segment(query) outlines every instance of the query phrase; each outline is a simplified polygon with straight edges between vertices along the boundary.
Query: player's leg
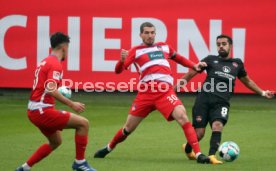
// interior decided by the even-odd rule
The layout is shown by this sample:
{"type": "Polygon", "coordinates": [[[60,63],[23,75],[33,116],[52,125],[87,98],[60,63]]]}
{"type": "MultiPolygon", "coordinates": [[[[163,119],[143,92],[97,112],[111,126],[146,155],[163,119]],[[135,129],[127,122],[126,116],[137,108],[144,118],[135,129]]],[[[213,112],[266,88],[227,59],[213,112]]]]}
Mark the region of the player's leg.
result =
{"type": "Polygon", "coordinates": [[[130,114],[129,114],[127,118],[127,120],[123,128],[119,129],[115,135],[109,143],[103,148],[97,151],[94,155],[95,158],[103,158],[114,149],[115,149],[116,145],[124,141],[137,127],[144,118],[142,117],[134,116],[130,114]]]}
{"type": "Polygon", "coordinates": [[[209,152],[210,160],[212,164],[222,164],[223,162],[218,160],[215,156],[216,153],[219,147],[219,145],[221,141],[221,139],[223,128],[226,123],[228,119],[228,116],[229,106],[228,102],[221,101],[221,99],[217,98],[218,99],[214,99],[213,107],[210,111],[209,120],[212,130],[212,134],[210,140],[210,145],[209,152]]]}
{"type": "Polygon", "coordinates": [[[116,135],[111,141],[108,146],[109,146],[110,149],[114,149],[118,143],[119,143],[125,140],[130,133],[134,132],[134,131],[140,123],[144,118],[142,117],[132,116],[134,115],[129,114],[127,118],[127,120],[123,128],[122,128],[118,131],[116,135]]]}
{"type": "Polygon", "coordinates": [[[133,132],[144,118],[153,110],[154,110],[152,102],[153,101],[151,96],[146,93],[138,93],[138,94],[133,103],[129,111],[129,114],[127,118],[126,122],[123,127],[124,128],[119,129],[115,135],[109,143],[103,148],[97,151],[94,155],[95,158],[103,158],[108,154],[115,148],[117,144],[123,141],[127,138],[129,134],[133,132]]]}
{"type": "MultiPolygon", "coordinates": [[[[193,126],[195,129],[198,140],[199,141],[204,137],[205,133],[205,129],[208,123],[208,102],[209,104],[208,96],[203,96],[205,95],[198,94],[194,105],[192,110],[192,114],[193,126]]],[[[192,146],[188,143],[187,143],[183,145],[183,148],[187,157],[191,160],[195,160],[195,155],[193,151],[192,150],[192,146]]]]}
{"type": "Polygon", "coordinates": [[[65,129],[69,129],[72,128],[76,130],[75,133],[75,147],[76,153],[75,160],[72,166],[72,169],[75,170],[82,171],[80,170],[87,171],[95,171],[95,169],[91,167],[88,163],[85,158],[85,155],[86,147],[88,143],[89,121],[85,118],[81,116],[71,113],[65,129]]]}
{"type": "MultiPolygon", "coordinates": [[[[191,145],[188,143],[184,144],[183,144],[182,148],[188,158],[188,159],[192,160],[196,160],[196,156],[194,152],[191,150],[193,150],[191,145]]],[[[196,134],[199,142],[204,136],[205,132],[205,128],[195,128],[196,134]]]]}
{"type": "Polygon", "coordinates": [[[59,126],[60,120],[61,120],[65,122],[69,119],[67,115],[62,116],[65,118],[61,118],[59,117],[60,111],[58,114],[57,110],[51,109],[49,110],[45,110],[43,114],[41,114],[38,110],[34,111],[28,111],[28,116],[31,122],[37,126],[40,130],[47,138],[49,142],[42,145],[35,151],[27,161],[27,162],[22,165],[21,167],[17,168],[17,170],[26,171],[30,170],[32,166],[39,162],[41,160],[48,156],[49,154],[61,144],[61,140],[60,131],[56,131],[59,130],[55,128],[58,124],[59,126]],[[52,121],[53,120],[57,121],[54,123],[48,121],[52,121]]]}
{"type": "Polygon", "coordinates": [[[209,151],[210,163],[213,164],[222,164],[223,162],[217,159],[215,155],[218,149],[219,145],[221,141],[221,137],[223,128],[223,124],[220,120],[216,120],[211,124],[212,130],[212,134],[210,140],[210,146],[209,151]]]}
{"type": "Polygon", "coordinates": [[[188,142],[191,146],[195,153],[197,161],[200,163],[207,163],[209,162],[209,158],[205,156],[205,155],[201,153],[200,148],[195,130],[192,125],[188,119],[186,112],[186,111],[183,105],[179,105],[175,107],[172,113],[172,117],[181,125],[183,131],[188,142]]]}
{"type": "Polygon", "coordinates": [[[213,122],[211,128],[212,126],[212,136],[211,134],[210,144],[209,155],[215,155],[216,151],[217,152],[219,145],[221,141],[221,137],[223,128],[223,121],[222,121],[218,119],[214,121],[213,122]]]}
{"type": "Polygon", "coordinates": [[[168,121],[173,119],[177,121],[180,125],[188,141],[192,146],[192,147],[196,154],[197,161],[201,163],[204,163],[209,162],[209,158],[202,154],[201,154],[199,145],[195,131],[187,116],[185,108],[182,103],[178,98],[172,88],[165,94],[164,94],[157,100],[155,105],[156,107],[168,121]]]}
{"type": "Polygon", "coordinates": [[[216,153],[218,149],[219,145],[221,141],[221,138],[224,125],[227,123],[228,118],[229,104],[227,103],[220,103],[220,101],[217,101],[216,104],[212,110],[210,112],[211,114],[209,120],[210,123],[212,128],[212,134],[210,140],[210,145],[209,154],[211,161],[212,164],[222,164],[223,162],[218,160],[215,156],[216,153]]]}
{"type": "Polygon", "coordinates": [[[60,131],[57,131],[51,135],[47,136],[46,136],[49,141],[49,143],[46,143],[40,146],[31,156],[27,161],[27,162],[22,165],[22,167],[17,169],[17,170],[26,171],[30,170],[33,165],[34,165],[46,157],[61,144],[61,138],[60,131]]]}
{"type": "MultiPolygon", "coordinates": [[[[195,107],[194,105],[193,110],[193,126],[195,129],[195,130],[197,137],[198,141],[202,140],[205,134],[205,128],[208,122],[207,118],[207,114],[204,113],[203,108],[195,107]],[[200,109],[201,111],[200,113],[197,109],[200,109]]],[[[195,160],[195,155],[192,150],[192,146],[188,143],[187,143],[183,145],[184,152],[185,152],[189,160],[195,160]]]]}

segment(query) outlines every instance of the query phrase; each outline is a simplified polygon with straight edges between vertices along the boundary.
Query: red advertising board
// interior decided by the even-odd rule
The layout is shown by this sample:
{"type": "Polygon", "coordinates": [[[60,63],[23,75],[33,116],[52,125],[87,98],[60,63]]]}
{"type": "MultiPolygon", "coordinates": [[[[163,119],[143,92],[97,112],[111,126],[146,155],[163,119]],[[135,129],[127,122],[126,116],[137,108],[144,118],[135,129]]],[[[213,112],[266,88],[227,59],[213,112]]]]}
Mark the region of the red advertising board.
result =
{"type": "MultiPolygon", "coordinates": [[[[240,58],[244,61],[246,69],[249,75],[258,85],[264,89],[276,90],[276,83],[274,65],[276,61],[275,57],[276,37],[275,33],[276,27],[275,21],[276,15],[276,1],[242,1],[238,0],[226,1],[213,0],[209,1],[203,0],[190,1],[184,0],[169,1],[161,0],[149,1],[145,0],[133,1],[125,0],[117,1],[113,0],[105,1],[94,0],[72,1],[62,0],[58,1],[46,0],[41,1],[33,0],[23,1],[17,0],[1,1],[0,6],[0,87],[31,88],[34,76],[34,70],[39,62],[48,55],[50,48],[49,35],[54,32],[59,31],[69,34],[71,40],[68,59],[64,62],[64,78],[69,78],[81,88],[85,83],[105,85],[109,83],[116,85],[121,82],[128,82],[132,78],[138,79],[138,75],[134,69],[119,75],[114,74],[115,63],[120,57],[120,49],[127,49],[142,42],[139,37],[139,26],[142,22],[149,21],[155,24],[157,30],[156,41],[166,41],[180,53],[196,63],[209,54],[217,54],[215,40],[217,35],[222,33],[230,35],[233,39],[233,56],[240,58]]],[[[175,78],[179,78],[188,70],[172,62],[171,65],[175,78]]],[[[246,93],[251,92],[238,81],[236,91],[246,93]]],[[[202,73],[194,78],[195,82],[203,81],[206,74],[202,73]]]]}

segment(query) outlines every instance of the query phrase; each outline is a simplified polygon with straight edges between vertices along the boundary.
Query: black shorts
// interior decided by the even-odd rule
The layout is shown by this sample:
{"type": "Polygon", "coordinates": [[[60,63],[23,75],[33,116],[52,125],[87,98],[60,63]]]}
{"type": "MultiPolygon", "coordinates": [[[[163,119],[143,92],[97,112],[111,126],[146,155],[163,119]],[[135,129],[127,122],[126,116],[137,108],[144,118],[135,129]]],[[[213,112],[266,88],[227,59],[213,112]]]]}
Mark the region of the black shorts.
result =
{"type": "Polygon", "coordinates": [[[193,118],[193,126],[196,128],[205,128],[209,122],[210,127],[214,120],[221,120],[224,125],[227,123],[228,119],[229,109],[230,105],[229,102],[218,96],[214,95],[210,93],[199,93],[197,96],[192,112],[193,118]]]}

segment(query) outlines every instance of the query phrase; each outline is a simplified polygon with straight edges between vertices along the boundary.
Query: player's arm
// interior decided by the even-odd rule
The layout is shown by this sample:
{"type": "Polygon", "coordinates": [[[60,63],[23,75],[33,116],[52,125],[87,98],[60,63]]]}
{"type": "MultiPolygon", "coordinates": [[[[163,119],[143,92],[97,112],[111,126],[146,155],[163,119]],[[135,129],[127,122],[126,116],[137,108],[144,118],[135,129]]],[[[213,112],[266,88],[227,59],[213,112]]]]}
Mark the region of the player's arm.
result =
{"type": "Polygon", "coordinates": [[[207,70],[208,64],[207,66],[208,60],[209,58],[207,57],[203,59],[202,60],[199,64],[202,64],[200,65],[199,65],[197,70],[191,70],[187,73],[178,81],[176,86],[173,88],[177,91],[181,89],[180,88],[184,87],[189,81],[199,73],[203,72],[206,68],[207,70]],[[198,70],[199,69],[201,70],[198,70]]]}
{"type": "Polygon", "coordinates": [[[249,78],[250,77],[246,75],[246,76],[239,78],[244,85],[251,90],[256,93],[267,98],[273,98],[274,96],[274,92],[269,90],[262,90],[253,80],[249,78]]]}
{"type": "Polygon", "coordinates": [[[48,94],[52,96],[59,101],[64,104],[68,106],[78,113],[80,113],[84,111],[85,107],[85,105],[81,103],[72,101],[69,99],[63,96],[57,89],[58,88],[56,83],[54,82],[49,82],[48,84],[47,82],[46,88],[46,92],[47,90],[48,94]]]}
{"type": "Polygon", "coordinates": [[[198,74],[199,73],[193,70],[190,70],[189,72],[184,75],[181,79],[182,80],[186,80],[184,81],[188,83],[194,76],[198,74]]]}
{"type": "Polygon", "coordinates": [[[191,70],[183,76],[178,82],[177,80],[177,84],[174,86],[174,90],[178,92],[179,89],[180,91],[180,88],[184,87],[192,78],[198,74],[198,72],[194,70],[191,70]]]}
{"type": "Polygon", "coordinates": [[[124,72],[122,71],[129,68],[127,67],[131,66],[129,65],[133,63],[133,58],[130,54],[129,56],[129,51],[124,49],[122,49],[121,52],[121,57],[119,61],[117,63],[115,67],[115,73],[117,74],[121,74],[119,73],[124,72]]]}
{"type": "Polygon", "coordinates": [[[171,59],[183,66],[190,68],[191,68],[196,71],[198,71],[198,72],[202,70],[202,68],[206,67],[208,65],[204,62],[200,62],[196,64],[193,62],[182,56],[175,52],[171,55],[170,59],[171,59]]]}
{"type": "Polygon", "coordinates": [[[124,49],[122,49],[121,52],[121,57],[119,61],[117,63],[115,69],[115,73],[118,74],[122,72],[125,68],[124,69],[124,64],[125,60],[128,55],[128,51],[124,49]]]}

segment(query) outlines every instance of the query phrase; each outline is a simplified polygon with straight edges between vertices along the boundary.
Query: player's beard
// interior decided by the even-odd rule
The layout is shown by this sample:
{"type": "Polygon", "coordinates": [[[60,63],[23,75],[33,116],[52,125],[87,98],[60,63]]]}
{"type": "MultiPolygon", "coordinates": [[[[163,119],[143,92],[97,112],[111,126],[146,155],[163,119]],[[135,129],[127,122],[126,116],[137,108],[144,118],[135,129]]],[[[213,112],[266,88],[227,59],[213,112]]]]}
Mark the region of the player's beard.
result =
{"type": "Polygon", "coordinates": [[[219,57],[220,56],[223,58],[227,58],[229,54],[230,53],[224,50],[220,50],[218,53],[219,53],[219,57]]]}
{"type": "Polygon", "coordinates": [[[66,53],[65,50],[62,50],[62,56],[61,61],[64,61],[66,57],[66,53]]]}
{"type": "Polygon", "coordinates": [[[144,41],[144,45],[145,44],[148,46],[152,46],[154,43],[154,39],[149,39],[146,41],[144,41]]]}

